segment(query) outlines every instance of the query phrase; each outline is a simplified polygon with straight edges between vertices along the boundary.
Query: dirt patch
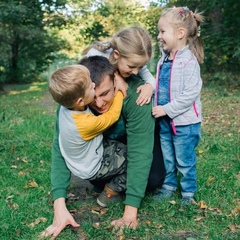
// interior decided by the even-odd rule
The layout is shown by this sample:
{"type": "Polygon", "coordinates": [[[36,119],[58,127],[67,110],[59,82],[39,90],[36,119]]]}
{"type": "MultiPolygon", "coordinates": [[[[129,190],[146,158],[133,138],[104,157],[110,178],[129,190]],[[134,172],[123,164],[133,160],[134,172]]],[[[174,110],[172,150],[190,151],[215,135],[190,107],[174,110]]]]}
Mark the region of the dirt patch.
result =
{"type": "Polygon", "coordinates": [[[89,199],[94,198],[97,196],[96,193],[93,192],[93,186],[88,180],[84,180],[77,177],[73,175],[72,174],[71,180],[71,184],[69,194],[71,199],[71,194],[72,194],[78,198],[80,200],[85,200],[89,199]]]}

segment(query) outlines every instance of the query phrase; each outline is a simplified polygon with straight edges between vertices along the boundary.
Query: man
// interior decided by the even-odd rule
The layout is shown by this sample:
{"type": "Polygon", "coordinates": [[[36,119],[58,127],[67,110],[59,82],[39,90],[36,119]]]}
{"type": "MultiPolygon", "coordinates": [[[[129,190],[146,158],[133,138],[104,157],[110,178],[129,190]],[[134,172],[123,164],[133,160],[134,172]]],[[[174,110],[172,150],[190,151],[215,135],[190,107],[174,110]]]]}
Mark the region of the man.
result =
{"type": "MultiPolygon", "coordinates": [[[[122,218],[111,222],[111,224],[116,227],[126,226],[134,229],[138,226],[137,217],[138,209],[144,196],[148,181],[149,174],[153,157],[154,135],[154,131],[155,121],[151,114],[152,105],[137,106],[136,101],[138,95],[135,90],[144,82],[136,76],[133,75],[126,79],[128,87],[127,95],[124,100],[121,116],[121,118],[116,126],[117,130],[116,137],[118,140],[125,139],[128,147],[127,158],[127,185],[124,214],[122,218]]],[[[55,127],[55,133],[52,150],[52,188],[54,204],[54,217],[53,224],[46,229],[41,236],[46,237],[51,235],[55,238],[66,226],[70,224],[74,227],[79,227],[67,209],[65,201],[67,197],[67,188],[69,185],[71,175],[66,165],[59,149],[58,140],[58,118],[55,127]]],[[[92,79],[97,79],[92,75],[97,74],[99,82],[95,82],[95,102],[90,105],[92,109],[100,113],[107,112],[112,103],[114,95],[114,83],[110,77],[101,78],[101,70],[97,67],[99,61],[106,61],[106,57],[94,56],[87,59],[83,59],[80,63],[89,69],[92,79]]],[[[164,173],[164,167],[162,163],[162,158],[160,150],[160,144],[156,142],[157,149],[154,154],[158,158],[157,163],[158,168],[154,165],[152,168],[156,174],[151,174],[152,179],[148,182],[151,189],[162,183],[164,173]]]]}

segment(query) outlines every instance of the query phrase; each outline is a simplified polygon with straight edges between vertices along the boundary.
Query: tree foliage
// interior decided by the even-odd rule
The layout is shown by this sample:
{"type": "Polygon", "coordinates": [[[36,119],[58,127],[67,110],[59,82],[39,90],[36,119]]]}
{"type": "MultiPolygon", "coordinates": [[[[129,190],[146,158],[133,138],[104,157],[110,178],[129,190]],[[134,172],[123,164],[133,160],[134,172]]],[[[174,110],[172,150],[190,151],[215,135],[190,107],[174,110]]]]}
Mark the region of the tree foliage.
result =
{"type": "Polygon", "coordinates": [[[2,53],[0,59],[0,82],[23,82],[36,80],[36,79],[39,74],[54,58],[54,52],[58,51],[65,44],[62,40],[57,38],[54,31],[49,31],[49,26],[60,26],[64,24],[64,16],[56,13],[57,8],[61,9],[63,3],[60,4],[60,1],[43,0],[39,1],[16,0],[6,1],[0,0],[0,50],[2,53]]]}
{"type": "Polygon", "coordinates": [[[214,1],[202,0],[172,0],[168,2],[168,6],[187,6],[193,11],[196,9],[204,14],[205,18],[205,21],[202,27],[202,38],[204,39],[205,59],[205,63],[203,67],[204,71],[213,72],[220,71],[231,72],[235,72],[239,71],[240,55],[240,48],[239,44],[240,40],[240,31],[238,26],[240,25],[240,1],[230,0],[227,1],[223,0],[214,1]]]}
{"type": "MultiPolygon", "coordinates": [[[[37,76],[56,58],[61,54],[73,58],[79,59],[81,56],[81,51],[90,45],[94,40],[106,40],[122,28],[134,25],[140,25],[146,28],[151,35],[154,47],[153,62],[156,62],[159,57],[159,48],[157,38],[158,33],[157,24],[163,7],[168,6],[187,6],[192,10],[197,9],[204,12],[205,20],[201,32],[204,40],[205,58],[205,62],[202,67],[203,71],[213,72],[218,71],[228,71],[235,72],[239,71],[240,51],[239,43],[240,39],[240,31],[238,27],[240,24],[240,2],[233,0],[221,0],[217,1],[197,0],[149,0],[148,6],[142,6],[140,0],[57,0],[34,0],[30,1],[24,0],[0,0],[0,82],[19,82],[36,80],[37,76]]],[[[154,67],[150,69],[154,71],[154,67]]]]}
{"type": "MultiPolygon", "coordinates": [[[[70,1],[73,3],[69,3],[71,6],[73,17],[71,22],[67,28],[75,38],[76,49],[83,49],[88,46],[94,41],[108,39],[118,31],[128,26],[137,25],[144,25],[143,21],[143,17],[145,10],[142,5],[136,3],[136,1],[130,0],[107,0],[95,1],[88,0],[84,1],[70,1]]],[[[77,55],[79,56],[79,52],[77,55]]]]}

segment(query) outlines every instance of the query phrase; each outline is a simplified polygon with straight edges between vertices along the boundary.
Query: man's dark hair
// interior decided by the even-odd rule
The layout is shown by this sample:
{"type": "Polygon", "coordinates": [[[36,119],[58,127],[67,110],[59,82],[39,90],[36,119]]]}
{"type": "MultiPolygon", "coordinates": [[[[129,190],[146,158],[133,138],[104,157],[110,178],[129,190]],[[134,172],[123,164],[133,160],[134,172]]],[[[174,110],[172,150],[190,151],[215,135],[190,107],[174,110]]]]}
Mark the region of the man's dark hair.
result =
{"type": "Polygon", "coordinates": [[[96,86],[100,85],[100,84],[104,78],[108,75],[113,82],[114,78],[114,68],[113,66],[106,57],[100,56],[89,56],[91,57],[86,57],[82,59],[77,63],[83,65],[86,67],[87,67],[90,72],[90,76],[92,81],[94,82],[96,86]]]}

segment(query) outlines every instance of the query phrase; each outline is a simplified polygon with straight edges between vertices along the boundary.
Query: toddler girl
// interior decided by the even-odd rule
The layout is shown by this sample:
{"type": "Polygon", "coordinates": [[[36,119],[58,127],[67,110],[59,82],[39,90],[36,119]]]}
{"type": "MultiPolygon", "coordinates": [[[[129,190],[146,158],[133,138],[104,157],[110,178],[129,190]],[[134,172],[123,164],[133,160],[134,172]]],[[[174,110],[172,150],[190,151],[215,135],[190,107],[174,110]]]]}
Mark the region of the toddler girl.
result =
{"type": "Polygon", "coordinates": [[[163,186],[155,196],[156,199],[160,200],[172,197],[177,188],[177,172],[181,172],[180,186],[181,184],[182,205],[190,203],[194,200],[194,194],[197,190],[196,179],[196,158],[195,149],[200,140],[200,127],[202,119],[201,110],[200,93],[202,85],[199,63],[203,63],[203,46],[200,37],[200,25],[203,21],[203,16],[199,13],[194,13],[186,7],[164,9],[158,24],[159,32],[158,39],[162,46],[162,56],[158,63],[157,72],[157,82],[155,102],[156,106],[152,107],[152,113],[155,118],[159,118],[161,146],[166,170],[166,175],[163,186]]]}

